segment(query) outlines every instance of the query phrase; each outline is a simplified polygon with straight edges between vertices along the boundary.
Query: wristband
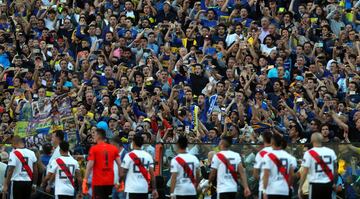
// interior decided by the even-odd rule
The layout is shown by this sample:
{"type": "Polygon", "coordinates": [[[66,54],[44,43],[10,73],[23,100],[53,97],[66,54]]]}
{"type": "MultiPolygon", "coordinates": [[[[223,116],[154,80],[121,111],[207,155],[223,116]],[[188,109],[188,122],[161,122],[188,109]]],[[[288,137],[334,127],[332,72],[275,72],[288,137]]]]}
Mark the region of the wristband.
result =
{"type": "Polygon", "coordinates": [[[34,184],[33,183],[32,188],[36,189],[38,187],[36,186],[38,185],[34,184]]]}
{"type": "Polygon", "coordinates": [[[175,197],[175,195],[176,194],[172,193],[171,192],[170,197],[175,197]]]}

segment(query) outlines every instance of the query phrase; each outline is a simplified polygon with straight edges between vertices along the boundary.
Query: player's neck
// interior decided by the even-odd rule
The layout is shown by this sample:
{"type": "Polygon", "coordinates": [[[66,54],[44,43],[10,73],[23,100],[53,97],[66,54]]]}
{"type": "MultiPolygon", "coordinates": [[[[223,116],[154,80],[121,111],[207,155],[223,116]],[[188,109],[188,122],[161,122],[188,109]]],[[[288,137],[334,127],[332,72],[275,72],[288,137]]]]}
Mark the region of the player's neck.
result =
{"type": "Polygon", "coordinates": [[[282,148],[281,147],[277,147],[273,146],[273,150],[282,150],[282,148]]]}
{"type": "Polygon", "coordinates": [[[313,143],[313,147],[322,147],[322,145],[318,143],[313,143]]]}
{"type": "Polygon", "coordinates": [[[186,149],[178,149],[178,154],[182,154],[186,153],[186,149]]]}
{"type": "Polygon", "coordinates": [[[271,144],[269,143],[264,143],[264,147],[271,147],[271,144]]]}
{"type": "Polygon", "coordinates": [[[133,150],[141,150],[141,147],[140,147],[133,145],[133,150]]]}

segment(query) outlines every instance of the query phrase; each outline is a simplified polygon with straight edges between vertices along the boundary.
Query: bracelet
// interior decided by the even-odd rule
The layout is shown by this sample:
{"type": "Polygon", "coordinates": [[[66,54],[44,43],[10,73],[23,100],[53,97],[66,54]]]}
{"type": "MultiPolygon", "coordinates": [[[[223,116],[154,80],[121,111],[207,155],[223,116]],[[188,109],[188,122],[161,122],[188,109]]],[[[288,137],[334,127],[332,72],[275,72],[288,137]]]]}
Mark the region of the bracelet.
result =
{"type": "Polygon", "coordinates": [[[170,197],[174,197],[175,195],[176,194],[172,193],[171,192],[170,197]]]}

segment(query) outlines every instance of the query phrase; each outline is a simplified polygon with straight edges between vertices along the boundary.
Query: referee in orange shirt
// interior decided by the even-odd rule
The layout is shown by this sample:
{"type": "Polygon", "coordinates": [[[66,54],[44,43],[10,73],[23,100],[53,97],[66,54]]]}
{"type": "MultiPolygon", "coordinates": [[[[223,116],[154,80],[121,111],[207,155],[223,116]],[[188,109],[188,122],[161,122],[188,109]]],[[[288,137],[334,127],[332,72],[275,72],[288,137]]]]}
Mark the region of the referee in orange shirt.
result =
{"type": "MultiPolygon", "coordinates": [[[[83,193],[88,195],[88,185],[87,181],[91,172],[93,173],[92,180],[92,199],[106,199],[110,198],[114,185],[114,160],[119,168],[121,164],[120,161],[119,152],[116,147],[105,142],[106,136],[106,132],[101,129],[97,129],[95,135],[95,140],[97,144],[91,147],[89,152],[88,161],[86,169],[85,176],[83,182],[83,193]]],[[[120,174],[115,174],[116,175],[120,174]]]]}

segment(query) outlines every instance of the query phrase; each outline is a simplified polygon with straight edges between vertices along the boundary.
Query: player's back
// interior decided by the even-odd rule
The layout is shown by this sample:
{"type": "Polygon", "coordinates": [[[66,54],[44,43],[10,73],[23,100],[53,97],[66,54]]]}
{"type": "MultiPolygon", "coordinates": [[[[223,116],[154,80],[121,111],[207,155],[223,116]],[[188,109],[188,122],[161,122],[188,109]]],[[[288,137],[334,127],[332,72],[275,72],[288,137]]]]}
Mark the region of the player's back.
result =
{"type": "Polygon", "coordinates": [[[89,156],[89,160],[93,160],[94,162],[93,176],[92,183],[94,185],[113,185],[114,183],[114,161],[119,155],[118,149],[113,145],[105,143],[100,143],[96,145],[95,145],[90,149],[89,156]]]}
{"type": "Polygon", "coordinates": [[[125,169],[127,169],[127,174],[125,182],[125,192],[130,193],[148,193],[148,186],[149,186],[147,181],[143,174],[142,174],[140,169],[135,163],[130,154],[132,153],[135,154],[140,161],[141,165],[146,169],[147,173],[148,174],[149,174],[149,170],[151,166],[153,169],[153,161],[152,156],[148,153],[142,150],[134,150],[125,155],[124,159],[122,162],[121,167],[125,169]]]}

